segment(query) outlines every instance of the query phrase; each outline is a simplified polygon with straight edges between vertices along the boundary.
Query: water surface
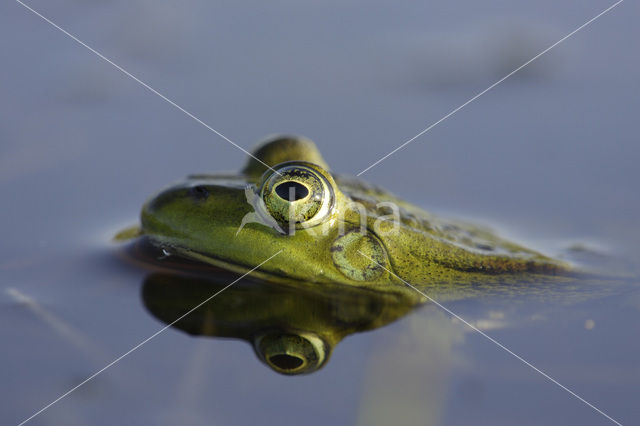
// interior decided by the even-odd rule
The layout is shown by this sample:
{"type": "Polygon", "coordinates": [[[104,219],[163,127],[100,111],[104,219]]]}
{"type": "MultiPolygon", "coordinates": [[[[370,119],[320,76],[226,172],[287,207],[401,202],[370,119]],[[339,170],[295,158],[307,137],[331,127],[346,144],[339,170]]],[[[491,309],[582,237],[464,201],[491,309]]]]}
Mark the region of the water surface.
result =
{"type": "MultiPolygon", "coordinates": [[[[278,2],[135,1],[89,2],[33,0],[30,5],[245,148],[271,133],[300,133],[314,139],[335,172],[355,174],[611,4],[603,1],[534,2],[278,2]]],[[[16,424],[165,325],[145,309],[140,295],[147,271],[121,263],[109,238],[122,226],[135,223],[141,203],[157,189],[190,173],[241,168],[246,156],[13,1],[0,5],[0,41],[3,63],[0,79],[0,302],[3,380],[0,415],[3,424],[16,424]]],[[[432,211],[489,223],[532,246],[555,255],[578,242],[596,250],[585,263],[630,276],[638,269],[640,200],[636,117],[639,106],[638,4],[624,3],[363,176],[432,211]]],[[[273,372],[258,360],[250,346],[243,341],[192,337],[172,327],[33,420],[31,424],[300,424],[607,424],[602,416],[435,306],[426,306],[380,329],[348,336],[335,348],[329,364],[314,374],[289,378],[273,372]]],[[[633,278],[604,290],[592,287],[580,299],[527,297],[467,299],[447,306],[623,424],[638,424],[640,293],[633,278]]],[[[222,293],[215,303],[229,303],[222,293]]]]}

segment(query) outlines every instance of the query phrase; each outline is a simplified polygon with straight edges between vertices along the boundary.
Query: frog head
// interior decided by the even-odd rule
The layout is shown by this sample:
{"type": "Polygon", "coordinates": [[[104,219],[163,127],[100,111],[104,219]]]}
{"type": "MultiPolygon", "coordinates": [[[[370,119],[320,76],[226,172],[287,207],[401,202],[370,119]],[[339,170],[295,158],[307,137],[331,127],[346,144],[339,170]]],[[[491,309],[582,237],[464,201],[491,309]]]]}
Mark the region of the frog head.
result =
{"type": "Polygon", "coordinates": [[[253,156],[239,175],[195,175],[162,191],[147,202],[142,211],[142,231],[165,250],[229,269],[245,272],[277,253],[274,257],[254,272],[260,277],[278,281],[288,281],[368,283],[387,283],[395,279],[385,268],[391,268],[383,242],[362,219],[361,212],[353,208],[353,201],[341,191],[324,160],[313,143],[305,138],[279,137],[266,141],[253,151],[253,156]]]}

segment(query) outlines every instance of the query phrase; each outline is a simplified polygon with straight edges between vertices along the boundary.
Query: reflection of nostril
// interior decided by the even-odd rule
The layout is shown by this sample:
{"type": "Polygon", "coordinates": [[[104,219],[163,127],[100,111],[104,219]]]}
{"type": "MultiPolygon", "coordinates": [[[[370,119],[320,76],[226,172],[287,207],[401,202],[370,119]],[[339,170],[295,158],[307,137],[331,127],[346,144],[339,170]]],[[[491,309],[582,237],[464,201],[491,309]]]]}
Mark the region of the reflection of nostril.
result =
{"type": "Polygon", "coordinates": [[[281,198],[288,201],[294,201],[299,200],[304,198],[308,195],[309,191],[304,185],[294,181],[287,181],[289,182],[284,182],[278,185],[275,189],[276,194],[281,198]]]}
{"type": "Polygon", "coordinates": [[[291,370],[295,369],[299,367],[303,364],[304,360],[296,356],[285,354],[277,354],[279,355],[274,355],[269,358],[270,363],[283,370],[291,370]]]}

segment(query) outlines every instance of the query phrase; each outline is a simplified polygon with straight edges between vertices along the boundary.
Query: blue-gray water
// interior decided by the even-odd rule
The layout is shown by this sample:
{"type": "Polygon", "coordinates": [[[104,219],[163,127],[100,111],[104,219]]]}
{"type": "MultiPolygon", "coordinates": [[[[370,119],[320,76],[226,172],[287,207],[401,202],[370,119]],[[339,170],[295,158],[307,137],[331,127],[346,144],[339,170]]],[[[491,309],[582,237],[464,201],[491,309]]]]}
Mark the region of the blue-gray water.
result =
{"type": "MultiPolygon", "coordinates": [[[[245,148],[272,133],[304,134],[316,141],[334,171],[354,175],[613,3],[603,1],[303,2],[112,1],[94,2],[33,0],[28,4],[245,148]]],[[[243,153],[139,85],[14,1],[0,4],[0,308],[1,370],[0,422],[15,425],[163,326],[144,309],[139,296],[144,273],[116,262],[110,237],[121,227],[135,222],[142,202],[157,189],[190,173],[238,169],[246,159],[243,153]]],[[[640,252],[639,148],[636,117],[640,106],[637,3],[627,1],[362,176],[428,209],[489,223],[534,246],[555,254],[575,242],[587,243],[633,272],[640,252]]],[[[377,331],[346,337],[323,370],[305,377],[280,377],[259,362],[246,342],[194,338],[170,329],[34,419],[31,424],[278,424],[388,424],[391,418],[399,424],[608,424],[605,418],[488,341],[431,306],[377,331]]],[[[450,305],[456,313],[486,328],[490,335],[623,424],[639,424],[640,293],[631,281],[610,294],[577,303],[469,300],[450,305]]]]}

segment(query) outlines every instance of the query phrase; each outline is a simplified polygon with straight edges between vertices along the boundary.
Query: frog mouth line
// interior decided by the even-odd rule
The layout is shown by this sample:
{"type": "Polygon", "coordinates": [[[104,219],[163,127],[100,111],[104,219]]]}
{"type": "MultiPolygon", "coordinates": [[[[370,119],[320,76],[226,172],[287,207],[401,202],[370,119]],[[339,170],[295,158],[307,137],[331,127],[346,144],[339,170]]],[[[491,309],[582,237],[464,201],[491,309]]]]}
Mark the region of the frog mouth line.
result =
{"type": "MultiPolygon", "coordinates": [[[[174,245],[171,249],[182,256],[192,260],[202,262],[208,265],[231,271],[235,273],[245,274],[252,266],[222,259],[192,250],[183,248],[174,245]]],[[[312,284],[314,281],[300,277],[296,277],[280,273],[258,270],[257,269],[245,278],[251,279],[251,275],[263,280],[272,281],[277,284],[292,285],[292,281],[297,287],[301,284],[312,284]]],[[[334,285],[344,288],[344,284],[337,281],[322,281],[323,287],[334,285]]],[[[377,292],[377,289],[373,287],[362,287],[358,286],[358,291],[377,292]]]]}
{"type": "MultiPolygon", "coordinates": [[[[247,269],[251,269],[252,266],[245,264],[230,261],[192,250],[176,246],[170,248],[188,259],[196,260],[217,267],[239,273],[246,273],[247,269]]],[[[256,269],[250,273],[260,276],[264,276],[270,278],[290,279],[290,277],[284,274],[280,274],[256,269]]]]}

